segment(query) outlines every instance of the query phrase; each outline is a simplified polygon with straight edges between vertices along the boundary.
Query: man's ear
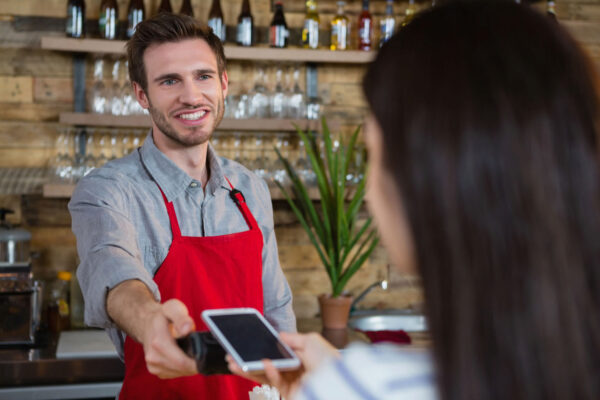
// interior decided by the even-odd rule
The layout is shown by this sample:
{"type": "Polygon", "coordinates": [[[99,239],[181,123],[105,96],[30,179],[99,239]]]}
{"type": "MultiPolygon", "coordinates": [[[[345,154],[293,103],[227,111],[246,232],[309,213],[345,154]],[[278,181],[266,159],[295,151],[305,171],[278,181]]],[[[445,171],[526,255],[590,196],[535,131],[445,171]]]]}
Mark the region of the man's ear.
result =
{"type": "Polygon", "coordinates": [[[223,71],[221,78],[221,82],[223,94],[224,98],[227,94],[228,90],[228,76],[226,71],[223,71]]]}
{"type": "Polygon", "coordinates": [[[150,105],[149,100],[144,90],[141,86],[141,85],[136,82],[132,82],[133,88],[134,93],[136,98],[139,103],[144,109],[148,109],[150,105]]]}

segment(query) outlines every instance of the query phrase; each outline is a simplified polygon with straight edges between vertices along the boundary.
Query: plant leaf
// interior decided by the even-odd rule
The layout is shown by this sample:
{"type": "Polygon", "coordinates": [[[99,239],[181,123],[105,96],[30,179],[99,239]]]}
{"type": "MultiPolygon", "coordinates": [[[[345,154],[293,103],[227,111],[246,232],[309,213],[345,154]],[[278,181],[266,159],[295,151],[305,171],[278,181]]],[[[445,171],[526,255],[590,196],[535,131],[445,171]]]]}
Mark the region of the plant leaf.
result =
{"type": "Polygon", "coordinates": [[[332,229],[328,216],[330,211],[329,200],[331,196],[329,186],[326,175],[323,170],[319,162],[320,158],[316,152],[315,154],[315,144],[309,132],[305,133],[296,125],[297,132],[304,143],[306,151],[312,167],[317,179],[317,184],[321,199],[322,211],[324,228],[326,233],[325,243],[327,243],[327,248],[333,248],[333,244],[331,231],[332,229]]]}
{"type": "Polygon", "coordinates": [[[364,244],[370,241],[371,242],[368,247],[366,251],[362,252],[359,258],[357,259],[351,264],[345,270],[338,281],[333,293],[338,292],[340,294],[350,278],[353,276],[369,257],[376,247],[380,239],[375,235],[376,231],[372,231],[361,247],[361,250],[364,244]]]}
{"type": "Polygon", "coordinates": [[[372,218],[368,218],[360,229],[356,234],[349,242],[345,247],[341,262],[344,264],[348,256],[364,234],[368,229],[370,226],[372,222],[372,218]]]}
{"type": "Polygon", "coordinates": [[[293,186],[296,190],[297,198],[300,202],[301,206],[307,213],[322,243],[326,246],[327,240],[327,236],[323,229],[323,223],[316,210],[308,193],[308,191],[287,159],[284,158],[276,147],[275,150],[286,171],[292,182],[293,186]]]}
{"type": "Polygon", "coordinates": [[[354,221],[359,210],[363,203],[366,192],[366,177],[364,174],[361,180],[356,187],[355,192],[351,200],[346,213],[346,217],[348,221],[354,221]]]}
{"type": "Polygon", "coordinates": [[[323,263],[330,278],[333,285],[337,280],[337,276],[334,272],[329,261],[323,252],[322,248],[309,225],[308,224],[302,213],[298,208],[295,203],[289,195],[287,191],[280,182],[276,181],[275,182],[282,192],[286,200],[292,209],[297,218],[304,229],[307,233],[313,245],[316,249],[320,258],[323,263]]]}
{"type": "Polygon", "coordinates": [[[360,124],[353,133],[349,142],[347,146],[348,149],[346,161],[344,167],[344,177],[347,177],[350,164],[351,163],[354,156],[356,142],[361,128],[360,124]]]}

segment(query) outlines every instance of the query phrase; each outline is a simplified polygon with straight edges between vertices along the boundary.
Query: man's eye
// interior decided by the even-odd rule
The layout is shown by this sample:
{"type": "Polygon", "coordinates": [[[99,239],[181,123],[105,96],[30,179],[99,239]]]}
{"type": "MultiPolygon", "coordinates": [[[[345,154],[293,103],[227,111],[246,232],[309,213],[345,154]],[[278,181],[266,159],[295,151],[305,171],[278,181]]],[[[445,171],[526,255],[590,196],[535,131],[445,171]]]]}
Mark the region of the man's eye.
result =
{"type": "Polygon", "coordinates": [[[162,82],[162,85],[170,86],[175,84],[176,82],[176,80],[174,79],[167,79],[162,82]]]}
{"type": "Polygon", "coordinates": [[[206,80],[211,78],[211,76],[207,74],[202,74],[204,75],[201,75],[197,78],[200,80],[206,80]]]}

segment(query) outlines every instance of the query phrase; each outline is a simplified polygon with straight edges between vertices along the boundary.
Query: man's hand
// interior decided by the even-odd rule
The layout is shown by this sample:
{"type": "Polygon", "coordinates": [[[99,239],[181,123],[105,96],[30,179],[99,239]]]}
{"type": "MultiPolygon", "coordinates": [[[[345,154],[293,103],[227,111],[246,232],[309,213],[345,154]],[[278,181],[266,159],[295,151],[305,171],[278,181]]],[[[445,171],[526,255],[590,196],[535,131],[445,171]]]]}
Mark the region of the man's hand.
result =
{"type": "Polygon", "coordinates": [[[110,290],[107,296],[107,312],[116,324],[132,338],[143,345],[146,363],[149,372],[163,379],[198,374],[195,360],[189,357],[177,346],[175,339],[191,333],[195,328],[193,319],[189,315],[187,308],[181,301],[174,299],[169,300],[162,304],[158,303],[144,283],[137,280],[127,280],[110,290]]]}
{"type": "Polygon", "coordinates": [[[339,352],[320,335],[315,333],[305,334],[280,333],[281,341],[286,343],[298,356],[302,364],[300,369],[291,371],[280,371],[275,368],[270,360],[263,360],[264,368],[264,374],[249,373],[245,373],[233,359],[231,356],[227,355],[228,366],[232,373],[239,375],[258,382],[268,384],[277,388],[284,398],[290,398],[300,386],[302,377],[307,373],[312,371],[318,367],[329,358],[334,357],[340,357],[339,352]]]}
{"type": "Polygon", "coordinates": [[[172,299],[160,305],[159,309],[149,314],[146,318],[145,328],[141,335],[148,371],[162,379],[193,375],[198,373],[195,360],[187,356],[177,345],[174,339],[191,333],[194,329],[194,323],[185,305],[180,300],[172,299]]]}

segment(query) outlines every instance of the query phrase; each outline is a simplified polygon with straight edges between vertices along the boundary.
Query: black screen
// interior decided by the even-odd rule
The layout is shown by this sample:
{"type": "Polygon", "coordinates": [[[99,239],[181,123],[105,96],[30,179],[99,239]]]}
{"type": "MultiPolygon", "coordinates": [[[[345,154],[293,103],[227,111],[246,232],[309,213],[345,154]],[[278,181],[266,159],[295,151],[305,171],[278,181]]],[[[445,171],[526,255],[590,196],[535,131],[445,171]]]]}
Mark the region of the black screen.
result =
{"type": "Polygon", "coordinates": [[[277,339],[256,315],[248,314],[227,314],[229,315],[210,316],[211,319],[245,362],[259,361],[263,359],[287,359],[292,358],[283,346],[279,343],[277,339]]]}

